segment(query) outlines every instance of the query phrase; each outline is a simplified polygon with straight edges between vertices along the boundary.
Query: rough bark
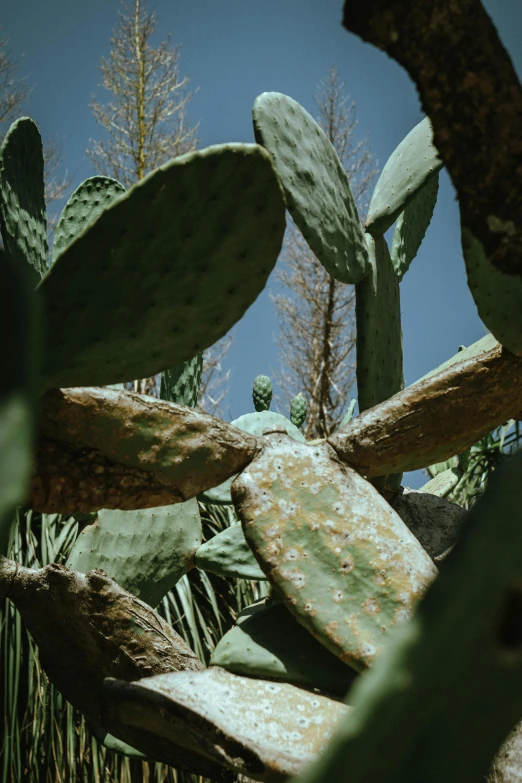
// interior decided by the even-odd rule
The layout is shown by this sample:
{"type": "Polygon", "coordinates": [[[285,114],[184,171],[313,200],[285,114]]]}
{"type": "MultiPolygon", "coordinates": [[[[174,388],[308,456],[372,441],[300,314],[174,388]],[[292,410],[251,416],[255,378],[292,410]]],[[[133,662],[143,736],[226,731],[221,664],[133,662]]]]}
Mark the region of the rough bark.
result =
{"type": "Polygon", "coordinates": [[[61,513],[70,514],[85,513],[106,509],[132,510],[180,503],[183,499],[177,488],[165,486],[157,481],[153,473],[113,462],[95,449],[82,448],[78,449],[59,441],[40,439],[36,448],[34,473],[32,478],[28,503],[35,510],[44,513],[61,513]]]}
{"type": "Polygon", "coordinates": [[[462,223],[481,241],[489,258],[500,269],[510,274],[522,274],[522,90],[511,61],[490,19],[479,0],[370,0],[364,3],[346,0],[344,7],[343,24],[345,28],[385,51],[405,68],[417,86],[423,108],[433,122],[435,143],[455,185],[460,203],[462,223]]]}
{"type": "Polygon", "coordinates": [[[76,388],[50,391],[43,397],[40,414],[40,439],[31,497],[32,506],[41,511],[70,513],[94,511],[103,508],[143,508],[183,501],[219,484],[245,467],[257,453],[258,447],[256,438],[216,418],[183,406],[128,392],[103,388],[76,388]]]}
{"type": "Polygon", "coordinates": [[[341,459],[367,477],[413,470],[446,460],[468,448],[497,426],[520,414],[522,391],[522,357],[516,357],[498,346],[489,352],[453,365],[410,386],[390,399],[362,413],[347,426],[330,437],[329,441],[341,459]]]}
{"type": "Polygon", "coordinates": [[[129,681],[156,674],[188,669],[201,670],[203,665],[181,637],[147,604],[121,588],[100,569],[81,574],[56,563],[37,570],[27,568],[5,558],[0,558],[0,596],[9,598],[17,608],[39,649],[42,666],[66,699],[92,720],[99,722],[102,714],[101,705],[102,682],[105,677],[118,677],[129,681]]]}

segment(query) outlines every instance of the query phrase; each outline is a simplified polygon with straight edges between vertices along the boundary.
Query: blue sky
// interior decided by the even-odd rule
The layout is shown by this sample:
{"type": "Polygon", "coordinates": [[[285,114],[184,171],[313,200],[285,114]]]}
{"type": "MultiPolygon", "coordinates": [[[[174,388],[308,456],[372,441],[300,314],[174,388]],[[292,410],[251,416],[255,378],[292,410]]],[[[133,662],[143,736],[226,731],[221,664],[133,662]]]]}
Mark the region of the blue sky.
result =
{"type": "MultiPolygon", "coordinates": [[[[199,88],[189,107],[189,121],[199,123],[200,147],[231,141],[252,141],[251,108],[257,94],[270,89],[288,94],[315,115],[313,92],[332,64],[336,67],[357,107],[360,135],[368,135],[371,149],[381,169],[393,149],[422,117],[416,90],[405,72],[384,54],[341,28],[342,0],[200,0],[149,0],[149,6],[158,12],[158,41],[171,32],[173,42],[182,43],[181,72],[191,78],[191,88],[199,88]]],[[[116,22],[119,0],[46,0],[15,0],[3,6],[1,36],[9,36],[12,54],[32,91],[23,111],[38,122],[44,138],[56,136],[63,144],[63,163],[73,177],[73,186],[95,173],[84,152],[90,138],[100,138],[102,132],[88,107],[93,93],[99,101],[105,97],[100,85],[99,58],[109,54],[111,32],[116,22]]],[[[460,247],[458,212],[452,185],[443,173],[435,215],[418,256],[401,284],[405,377],[407,385],[455,353],[460,344],[468,345],[486,334],[467,287],[460,247]]],[[[226,363],[232,368],[228,412],[232,419],[252,409],[251,386],[256,374],[270,374],[280,361],[275,340],[278,330],[276,315],[266,289],[235,328],[235,339],[226,363]]],[[[522,16],[517,0],[487,0],[484,4],[493,20],[518,72],[522,73],[522,16]]],[[[416,474],[407,483],[419,487],[424,479],[416,474]]]]}

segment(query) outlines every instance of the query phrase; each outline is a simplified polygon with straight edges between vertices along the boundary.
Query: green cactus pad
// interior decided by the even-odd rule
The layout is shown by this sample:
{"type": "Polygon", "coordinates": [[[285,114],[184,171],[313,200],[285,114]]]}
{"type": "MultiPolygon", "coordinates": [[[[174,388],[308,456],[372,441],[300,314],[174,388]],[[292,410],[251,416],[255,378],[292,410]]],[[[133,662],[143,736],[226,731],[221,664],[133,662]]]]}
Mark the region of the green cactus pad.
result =
{"type": "Polygon", "coordinates": [[[26,499],[33,465],[33,399],[35,380],[35,346],[34,342],[35,324],[34,304],[29,276],[26,265],[22,266],[6,252],[0,249],[0,290],[2,294],[2,307],[0,311],[0,344],[1,368],[0,375],[0,557],[6,554],[11,523],[16,506],[26,499]]]}
{"type": "MultiPolygon", "coordinates": [[[[285,417],[278,413],[267,411],[246,414],[231,422],[232,425],[252,435],[261,436],[265,429],[283,427],[290,436],[295,440],[301,442],[305,442],[305,438],[296,426],[285,417]]],[[[204,502],[219,504],[231,504],[231,486],[236,476],[234,475],[216,487],[201,493],[199,498],[204,502]]]]}
{"type": "Polygon", "coordinates": [[[356,287],[357,361],[357,380],[359,412],[364,411],[391,397],[403,388],[403,364],[399,282],[393,268],[385,239],[381,237],[374,238],[366,234],[372,265],[372,273],[356,287]]]}
{"type": "Polygon", "coordinates": [[[89,225],[93,223],[106,208],[125,192],[125,188],[117,180],[104,176],[94,176],[81,183],[71,195],[61,214],[55,231],[52,252],[52,261],[89,225]]]}
{"type": "Polygon", "coordinates": [[[145,759],[147,758],[145,754],[137,750],[127,743],[118,739],[106,731],[103,726],[90,723],[89,726],[93,735],[98,743],[101,744],[109,750],[130,758],[145,759]]]}
{"type": "Polygon", "coordinates": [[[43,369],[46,387],[109,384],[149,376],[187,360],[221,338],[242,316],[263,289],[280,251],[285,227],[283,194],[268,153],[257,145],[237,143],[212,147],[175,158],[131,188],[104,211],[58,258],[39,287],[47,310],[47,349],[43,369]]]}
{"type": "Polygon", "coordinates": [[[169,370],[165,370],[161,375],[160,394],[161,399],[194,408],[197,406],[203,365],[203,353],[198,353],[193,358],[186,361],[169,370]]]}
{"type": "Polygon", "coordinates": [[[416,195],[436,173],[442,168],[443,164],[433,143],[433,132],[429,118],[425,118],[405,137],[392,154],[385,165],[373,193],[366,222],[366,230],[374,236],[382,235],[387,231],[416,195]]]}
{"type": "Polygon", "coordinates": [[[235,524],[219,533],[200,546],[195,555],[195,565],[199,568],[226,577],[235,577],[252,580],[266,580],[266,576],[261,570],[251,550],[247,545],[241,525],[235,524]]]}
{"type": "Polygon", "coordinates": [[[437,199],[439,179],[438,173],[428,179],[425,184],[408,204],[397,220],[391,247],[391,259],[399,281],[403,278],[411,263],[417,254],[431,220],[437,199]]]}
{"type": "Polygon", "coordinates": [[[231,488],[236,512],[242,523],[246,539],[269,580],[284,597],[285,604],[298,621],[332,652],[358,671],[366,668],[385,644],[387,631],[397,623],[409,617],[414,606],[436,574],[434,565],[417,540],[378,492],[356,472],[340,463],[333,449],[326,443],[311,446],[293,441],[285,434],[273,434],[262,451],[238,477],[231,488]]]}
{"type": "Polygon", "coordinates": [[[327,752],[298,779],[297,783],[346,783],[348,770],[350,783],[377,781],[400,783],[406,781],[476,783],[484,781],[499,747],[522,717],[522,662],[520,639],[520,618],[522,571],[522,538],[520,534],[520,510],[522,506],[522,454],[518,454],[493,473],[483,498],[471,510],[461,536],[411,622],[406,625],[372,670],[355,684],[349,696],[353,711],[342,723],[327,752]]]}
{"type": "Polygon", "coordinates": [[[495,268],[487,258],[482,245],[466,228],[462,226],[462,245],[466,269],[468,284],[480,317],[486,326],[506,349],[517,356],[522,356],[522,278],[517,275],[507,275],[495,268]]]}
{"type": "Polygon", "coordinates": [[[15,261],[29,267],[32,285],[36,286],[47,270],[47,259],[48,251],[46,209],[44,195],[44,164],[41,137],[37,126],[30,118],[24,117],[14,122],[9,129],[0,148],[0,228],[5,247],[15,261]]]}
{"type": "Polygon", "coordinates": [[[258,375],[254,381],[252,393],[253,401],[255,409],[258,412],[269,410],[272,397],[272,383],[270,377],[263,375],[258,375]]]}
{"type": "Polygon", "coordinates": [[[278,92],[267,92],[260,95],[254,103],[253,114],[255,138],[271,152],[285,191],[287,207],[313,252],[331,276],[340,282],[356,284],[369,273],[369,260],[361,223],[346,173],[330,141],[315,121],[298,102],[278,92]]]}
{"type": "Polygon", "coordinates": [[[298,429],[302,426],[306,418],[308,405],[306,400],[300,392],[291,402],[290,415],[290,420],[298,429]]]}
{"type": "Polygon", "coordinates": [[[240,614],[236,625],[221,638],[212,655],[210,665],[219,666],[231,672],[261,679],[272,679],[318,689],[343,698],[356,676],[355,670],[342,663],[297,622],[282,603],[267,605],[263,602],[249,607],[240,614]]]}
{"type": "Polygon", "coordinates": [[[194,498],[183,503],[173,505],[134,511],[101,510],[94,521],[83,529],[75,542],[67,563],[68,568],[84,573],[100,567],[122,587],[154,608],[174,585],[193,565],[193,557],[201,542],[201,523],[197,502],[194,498]]]}

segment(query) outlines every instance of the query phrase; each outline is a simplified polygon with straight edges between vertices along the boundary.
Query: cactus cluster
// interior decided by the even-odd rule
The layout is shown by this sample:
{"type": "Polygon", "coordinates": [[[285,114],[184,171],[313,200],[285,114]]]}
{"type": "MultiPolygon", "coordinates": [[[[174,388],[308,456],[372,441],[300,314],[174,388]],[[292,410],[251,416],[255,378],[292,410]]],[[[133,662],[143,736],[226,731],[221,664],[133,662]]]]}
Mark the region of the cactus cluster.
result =
{"type": "Polygon", "coordinates": [[[483,318],[495,332],[464,351],[404,390],[399,283],[418,252],[436,203],[440,163],[428,118],[415,127],[389,159],[376,186],[364,228],[347,177],[328,138],[299,103],[280,93],[263,93],[253,108],[255,144],[223,144],[175,158],[126,192],[114,179],[96,176],[79,185],[63,209],[48,269],[41,141],[36,125],[26,117],[13,124],[0,148],[0,225],[4,242],[0,270],[6,305],[2,312],[3,368],[0,395],[0,544],[5,549],[13,509],[25,501],[37,510],[77,514],[81,528],[67,564],[32,571],[0,557],[0,594],[14,601],[40,649],[43,667],[68,700],[85,712],[99,738],[115,751],[162,761],[200,775],[229,780],[237,773],[275,783],[303,771],[305,781],[378,780],[450,780],[457,769],[459,783],[475,783],[484,775],[499,744],[522,714],[520,690],[520,593],[522,553],[516,520],[520,505],[520,458],[468,518],[444,497],[460,476],[453,464],[417,493],[401,486],[402,471],[427,466],[465,452],[487,431],[521,412],[522,360],[502,347],[520,353],[522,322],[509,297],[505,313],[491,295],[501,285],[484,274],[479,248],[465,242],[468,276],[490,316],[483,318]],[[358,417],[353,399],[339,430],[326,440],[307,442],[301,431],[308,405],[300,392],[290,404],[290,418],[270,410],[272,383],[259,374],[253,384],[254,410],[229,423],[197,411],[203,351],[226,333],[262,291],[282,247],[286,207],[327,272],[356,289],[358,417]],[[180,577],[192,568],[268,583],[269,596],[246,610],[217,646],[207,670],[153,609],[180,577]],[[203,542],[197,500],[232,506],[238,524],[203,542]],[[162,372],[159,400],[108,386],[162,372]],[[383,234],[396,222],[391,251],[383,234]],[[334,735],[324,757],[306,770],[334,735]],[[441,736],[448,737],[448,754],[440,754],[441,736]]]}

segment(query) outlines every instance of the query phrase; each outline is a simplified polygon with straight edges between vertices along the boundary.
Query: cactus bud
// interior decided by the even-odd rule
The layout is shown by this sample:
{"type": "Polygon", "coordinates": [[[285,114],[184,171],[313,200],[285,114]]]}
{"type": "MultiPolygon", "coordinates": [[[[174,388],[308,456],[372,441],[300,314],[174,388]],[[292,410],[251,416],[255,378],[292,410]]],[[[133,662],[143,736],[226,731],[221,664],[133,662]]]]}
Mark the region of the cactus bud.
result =
{"type": "Polygon", "coordinates": [[[272,397],[272,383],[269,377],[264,375],[258,375],[254,381],[252,394],[255,410],[258,412],[269,410],[272,397]]]}

